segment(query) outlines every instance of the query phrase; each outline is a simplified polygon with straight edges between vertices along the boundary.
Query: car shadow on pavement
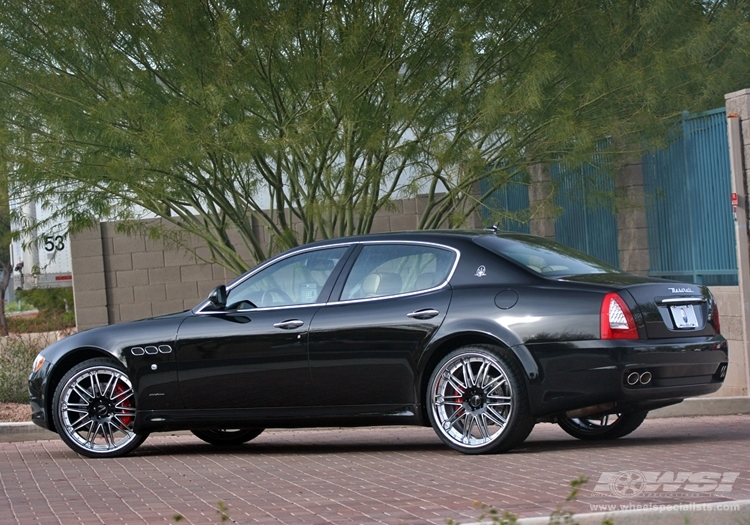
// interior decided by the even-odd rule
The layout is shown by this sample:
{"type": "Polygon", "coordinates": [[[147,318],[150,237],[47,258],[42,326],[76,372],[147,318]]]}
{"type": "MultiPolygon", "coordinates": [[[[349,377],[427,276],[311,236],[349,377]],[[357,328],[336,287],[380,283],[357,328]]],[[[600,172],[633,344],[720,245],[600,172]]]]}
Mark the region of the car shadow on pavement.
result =
{"type": "MultiPolygon", "coordinates": [[[[275,454],[281,455],[294,454],[334,454],[388,452],[439,452],[447,454],[459,454],[445,445],[430,431],[426,431],[423,436],[400,439],[393,436],[385,443],[381,435],[370,438],[366,436],[351,439],[351,435],[347,435],[347,442],[328,436],[315,436],[310,441],[290,440],[280,433],[276,435],[266,435],[257,441],[236,447],[218,447],[190,439],[172,443],[145,442],[134,455],[141,456],[211,454],[240,454],[244,455],[275,454]]],[[[737,440],[737,435],[717,433],[709,436],[705,434],[670,434],[660,435],[630,436],[616,440],[596,441],[583,441],[567,436],[552,436],[532,437],[506,454],[540,454],[567,451],[602,449],[620,449],[650,447],[662,447],[666,445],[684,445],[737,440]]]]}
{"type": "Polygon", "coordinates": [[[550,452],[602,449],[654,447],[661,447],[668,445],[706,444],[711,442],[732,441],[738,440],[736,436],[718,434],[710,436],[702,435],[675,435],[671,434],[660,436],[630,436],[614,440],[590,441],[583,441],[573,438],[528,440],[510,452],[512,454],[538,454],[550,452]]]}
{"type": "Polygon", "coordinates": [[[385,444],[373,443],[339,444],[330,443],[328,444],[254,443],[231,447],[222,447],[199,443],[180,444],[172,445],[157,444],[151,445],[147,441],[131,456],[148,457],[167,455],[174,456],[201,455],[307,455],[390,452],[439,452],[454,453],[440,442],[428,444],[385,444]]]}

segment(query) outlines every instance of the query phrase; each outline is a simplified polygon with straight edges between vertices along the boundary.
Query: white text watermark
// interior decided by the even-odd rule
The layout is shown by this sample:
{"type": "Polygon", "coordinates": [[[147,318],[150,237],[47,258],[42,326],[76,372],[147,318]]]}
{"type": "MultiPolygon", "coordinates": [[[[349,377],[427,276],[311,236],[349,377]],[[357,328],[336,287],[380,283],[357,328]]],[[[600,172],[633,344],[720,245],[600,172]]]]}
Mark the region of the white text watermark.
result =
{"type": "Polygon", "coordinates": [[[626,470],[617,472],[603,472],[600,476],[593,491],[600,494],[605,493],[621,498],[629,498],[647,495],[658,495],[687,496],[710,492],[726,493],[731,492],[733,484],[740,474],[739,472],[711,472],[707,471],[693,472],[655,471],[626,470]]]}
{"type": "Polygon", "coordinates": [[[651,503],[637,504],[633,503],[621,504],[591,504],[590,507],[591,512],[610,512],[634,510],[641,510],[656,511],[661,513],[666,512],[738,512],[740,509],[740,504],[732,502],[725,503],[692,503],[658,504],[651,503]]]}

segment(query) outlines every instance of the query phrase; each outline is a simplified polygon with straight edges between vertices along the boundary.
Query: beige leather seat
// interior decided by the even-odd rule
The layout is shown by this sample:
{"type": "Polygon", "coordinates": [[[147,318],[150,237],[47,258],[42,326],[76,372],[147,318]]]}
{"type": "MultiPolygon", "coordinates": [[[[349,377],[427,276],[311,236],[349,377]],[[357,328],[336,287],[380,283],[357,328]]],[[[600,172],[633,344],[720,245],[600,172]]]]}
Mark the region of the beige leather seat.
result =
{"type": "Polygon", "coordinates": [[[393,295],[401,293],[402,279],[397,273],[382,272],[380,273],[372,273],[367,276],[362,283],[362,290],[365,297],[374,297],[388,295],[393,295]]]}

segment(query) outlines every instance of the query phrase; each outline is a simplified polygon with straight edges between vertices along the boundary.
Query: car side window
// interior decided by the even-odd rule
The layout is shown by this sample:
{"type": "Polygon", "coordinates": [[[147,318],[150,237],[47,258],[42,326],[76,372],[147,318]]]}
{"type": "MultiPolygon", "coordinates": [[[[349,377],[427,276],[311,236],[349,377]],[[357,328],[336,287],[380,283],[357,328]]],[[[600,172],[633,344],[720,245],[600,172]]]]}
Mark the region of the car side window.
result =
{"type": "Polygon", "coordinates": [[[227,303],[229,308],[243,309],[255,307],[273,307],[316,303],[325,284],[338,262],[346,252],[347,246],[306,252],[283,259],[262,270],[230,290],[227,303]]]}
{"type": "Polygon", "coordinates": [[[348,300],[404,294],[432,288],[441,284],[446,280],[455,260],[455,253],[449,250],[427,245],[409,244],[373,244],[364,246],[352,268],[342,291],[341,300],[348,300]]]}

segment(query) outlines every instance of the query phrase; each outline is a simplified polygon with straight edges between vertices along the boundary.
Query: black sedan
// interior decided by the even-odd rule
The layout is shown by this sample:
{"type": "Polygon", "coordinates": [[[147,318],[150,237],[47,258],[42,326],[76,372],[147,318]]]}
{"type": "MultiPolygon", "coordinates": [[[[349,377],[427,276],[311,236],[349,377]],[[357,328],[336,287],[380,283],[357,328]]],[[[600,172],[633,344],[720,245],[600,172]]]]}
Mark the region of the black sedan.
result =
{"type": "Polygon", "coordinates": [[[728,362],[727,341],[720,335],[719,312],[710,291],[706,287],[632,275],[566,247],[536,236],[488,231],[385,233],[319,242],[283,253],[216,290],[194,310],[85,331],[56,342],[37,355],[29,381],[33,422],[58,433],[73,450],[88,457],[116,457],[136,449],[151,432],[187,429],[210,444],[227,446],[243,444],[267,428],[378,425],[431,425],[448,447],[471,454],[506,451],[523,442],[537,422],[554,422],[579,439],[609,439],[624,436],[637,428],[650,410],[716,391],[724,380],[728,362]]]}

